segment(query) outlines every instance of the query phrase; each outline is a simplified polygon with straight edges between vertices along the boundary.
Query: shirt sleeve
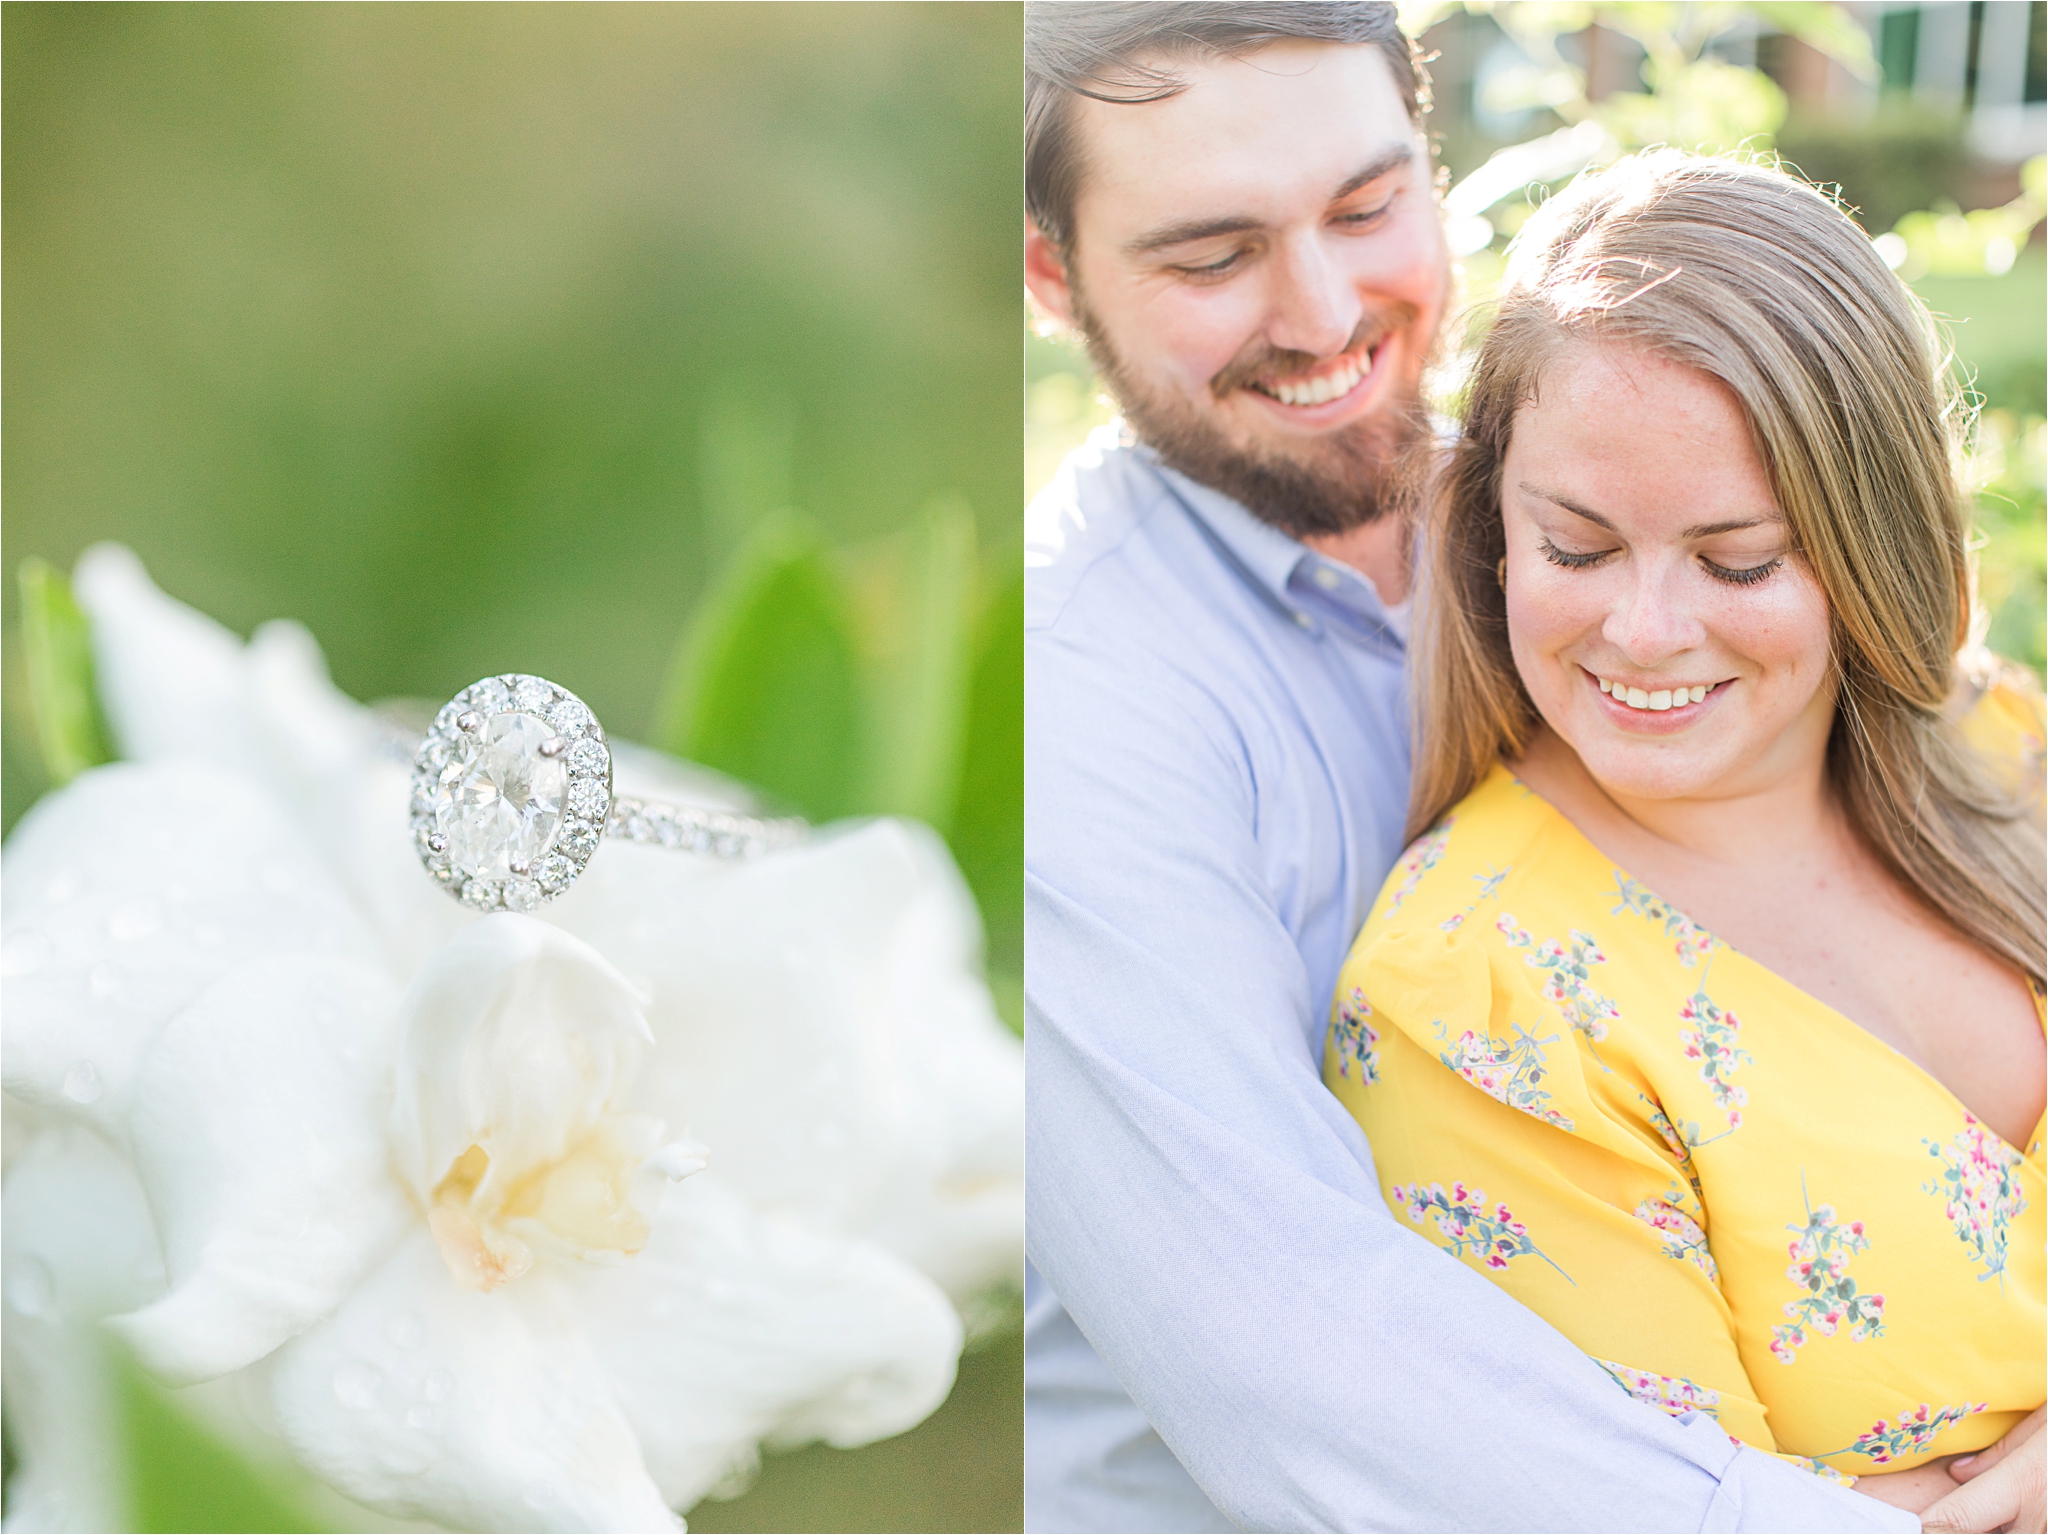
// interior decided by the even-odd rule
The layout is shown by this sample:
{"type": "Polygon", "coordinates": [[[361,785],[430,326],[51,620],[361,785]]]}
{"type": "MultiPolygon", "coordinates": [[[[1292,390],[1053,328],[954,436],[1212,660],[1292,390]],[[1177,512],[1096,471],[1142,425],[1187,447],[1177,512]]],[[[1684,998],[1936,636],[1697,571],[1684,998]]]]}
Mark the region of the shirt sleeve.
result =
{"type": "Polygon", "coordinates": [[[1739,1446],[1703,1417],[1681,1422],[1637,1403],[1561,1333],[1388,1212],[1361,1129],[1324,1086],[1310,1045],[1311,982],[1260,872],[1245,751],[1224,710],[1192,679],[1131,684],[1097,665],[1073,663],[1041,632],[1027,651],[1027,860],[1028,1242],[1034,1265],[1206,1495],[1233,1521],[1248,1529],[1916,1530],[1917,1520],[1739,1446]]]}

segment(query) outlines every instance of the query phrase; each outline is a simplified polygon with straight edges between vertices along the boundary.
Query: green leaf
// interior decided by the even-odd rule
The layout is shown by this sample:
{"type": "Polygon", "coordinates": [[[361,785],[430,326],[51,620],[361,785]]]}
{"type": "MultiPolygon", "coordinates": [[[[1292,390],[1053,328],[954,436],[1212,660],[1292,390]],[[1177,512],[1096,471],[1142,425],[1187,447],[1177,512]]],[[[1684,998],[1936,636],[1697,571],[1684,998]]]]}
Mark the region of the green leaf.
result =
{"type": "Polygon", "coordinates": [[[764,522],[699,608],[679,651],[653,736],[661,747],[759,787],[820,821],[856,811],[862,766],[862,738],[857,660],[848,611],[836,576],[809,528],[791,516],[764,522]]]}
{"type": "Polygon", "coordinates": [[[114,760],[108,734],[98,709],[87,619],[75,603],[67,579],[45,560],[32,558],[22,563],[19,574],[23,602],[22,629],[31,699],[41,751],[52,782],[60,786],[87,769],[114,760]]]}
{"type": "MultiPolygon", "coordinates": [[[[981,617],[969,686],[965,746],[956,799],[947,826],[953,852],[979,903],[988,934],[990,976],[1021,977],[1023,947],[1023,575],[1020,567],[994,592],[981,617]]],[[[1006,1017],[1018,1010],[1006,1007],[1006,1017]]]]}
{"type": "Polygon", "coordinates": [[[321,1529],[282,1487],[174,1405],[171,1394],[148,1378],[122,1350],[114,1349],[126,1440],[129,1451],[137,1530],[148,1532],[313,1532],[321,1529]]]}
{"type": "Polygon", "coordinates": [[[933,502],[911,534],[882,655],[877,656],[871,686],[873,777],[864,808],[916,817],[944,830],[953,812],[963,757],[976,585],[975,531],[971,508],[957,496],[933,502]]]}

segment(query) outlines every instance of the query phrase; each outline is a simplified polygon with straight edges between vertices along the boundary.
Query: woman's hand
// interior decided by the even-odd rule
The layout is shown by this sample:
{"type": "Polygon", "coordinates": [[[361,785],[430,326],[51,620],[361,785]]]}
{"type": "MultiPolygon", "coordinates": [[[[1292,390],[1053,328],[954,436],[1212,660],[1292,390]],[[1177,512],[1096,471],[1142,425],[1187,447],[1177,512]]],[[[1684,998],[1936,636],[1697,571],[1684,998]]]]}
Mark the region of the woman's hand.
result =
{"type": "Polygon", "coordinates": [[[2043,1410],[2038,1408],[1997,1443],[1976,1455],[1959,1458],[1949,1464],[1949,1476],[1963,1484],[1923,1512],[1923,1530],[1930,1532],[2048,1532],[2048,1496],[2044,1496],[2044,1483],[2048,1478],[2048,1437],[2042,1436],[2043,1410]]]}
{"type": "Polygon", "coordinates": [[[1921,1514],[1955,1491],[1957,1483],[1948,1475],[1948,1458],[1938,1458],[1904,1471],[1857,1474],[1854,1489],[1856,1493],[1916,1514],[1921,1514]]]}

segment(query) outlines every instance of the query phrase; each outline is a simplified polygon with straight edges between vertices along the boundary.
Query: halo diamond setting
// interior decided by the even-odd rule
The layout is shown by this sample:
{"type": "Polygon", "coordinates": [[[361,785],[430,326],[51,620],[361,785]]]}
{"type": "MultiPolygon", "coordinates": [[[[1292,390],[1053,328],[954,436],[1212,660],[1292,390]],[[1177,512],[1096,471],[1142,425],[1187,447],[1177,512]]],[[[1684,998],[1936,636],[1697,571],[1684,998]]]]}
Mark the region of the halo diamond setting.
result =
{"type": "Polygon", "coordinates": [[[429,874],[455,897],[478,910],[529,911],[569,890],[597,847],[611,804],[612,759],[600,725],[578,697],[542,678],[517,674],[481,679],[442,708],[415,756],[410,807],[413,842],[429,874]]]}
{"type": "Polygon", "coordinates": [[[568,892],[605,837],[722,859],[751,858],[801,841],[810,828],[800,817],[761,817],[722,810],[672,805],[613,795],[613,757],[604,733],[588,707],[571,692],[535,675],[511,674],[480,679],[444,706],[412,758],[410,822],[414,846],[427,871],[451,896],[480,911],[529,911],[568,892]]]}

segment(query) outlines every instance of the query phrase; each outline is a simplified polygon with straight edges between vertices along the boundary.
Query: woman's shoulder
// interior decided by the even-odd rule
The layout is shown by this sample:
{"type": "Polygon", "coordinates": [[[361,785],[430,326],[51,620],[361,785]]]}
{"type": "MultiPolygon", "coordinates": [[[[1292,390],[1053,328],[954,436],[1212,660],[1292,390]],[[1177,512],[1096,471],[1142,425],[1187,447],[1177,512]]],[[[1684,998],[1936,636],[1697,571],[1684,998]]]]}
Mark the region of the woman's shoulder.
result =
{"type": "Polygon", "coordinates": [[[1527,889],[1540,899],[1563,884],[1564,866],[1583,862],[1587,849],[1554,809],[1503,766],[1496,766],[1486,779],[1405,850],[1385,880],[1360,939],[1360,944],[1392,927],[1436,926],[1451,932],[1509,891],[1527,889]],[[1531,880],[1540,867],[1543,879],[1531,880]]]}

